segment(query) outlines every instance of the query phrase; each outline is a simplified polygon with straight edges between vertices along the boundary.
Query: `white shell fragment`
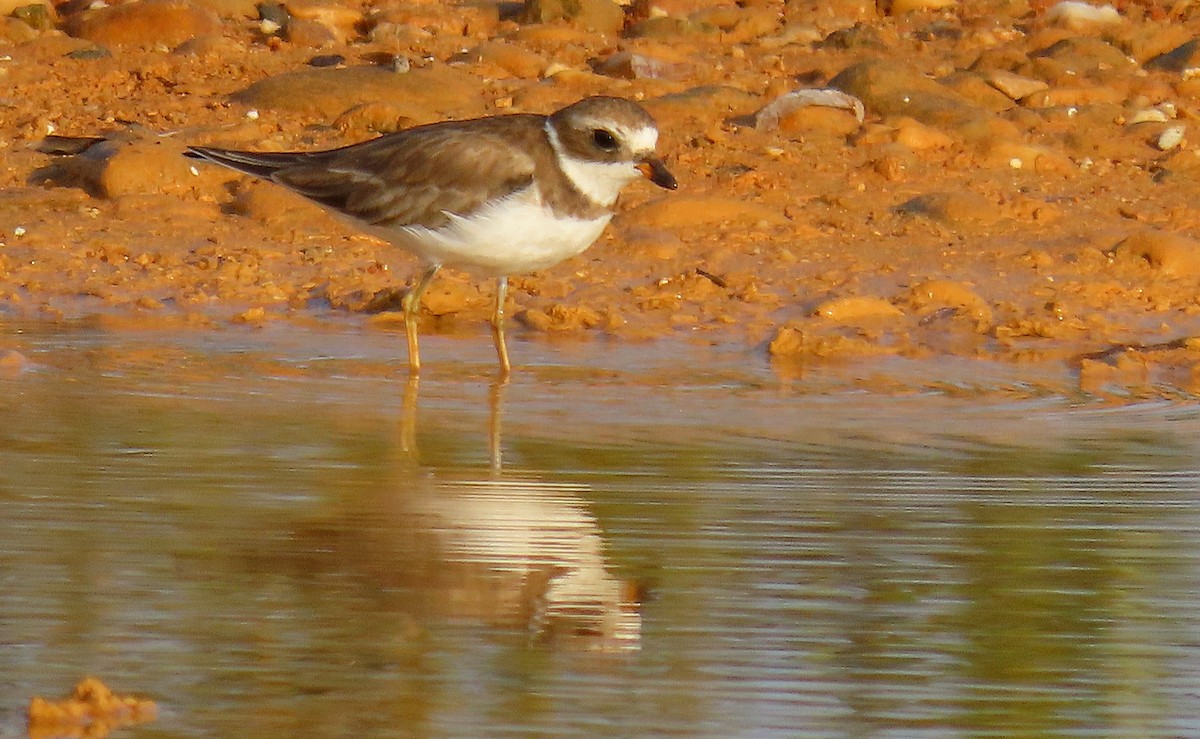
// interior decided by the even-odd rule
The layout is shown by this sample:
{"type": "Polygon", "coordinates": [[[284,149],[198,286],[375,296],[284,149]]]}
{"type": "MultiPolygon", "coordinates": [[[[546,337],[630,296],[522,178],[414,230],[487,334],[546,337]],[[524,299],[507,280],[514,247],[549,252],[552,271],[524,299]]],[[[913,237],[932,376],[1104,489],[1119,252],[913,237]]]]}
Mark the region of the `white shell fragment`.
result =
{"type": "Polygon", "coordinates": [[[1182,124],[1177,124],[1166,128],[1159,136],[1156,143],[1157,148],[1162,151],[1168,151],[1177,147],[1183,142],[1186,130],[1186,126],[1182,124]]]}
{"type": "Polygon", "coordinates": [[[1132,125],[1149,122],[1164,123],[1170,120],[1165,112],[1156,108],[1150,108],[1137,111],[1127,122],[1132,125]]]}
{"type": "Polygon", "coordinates": [[[1111,5],[1094,6],[1087,3],[1073,0],[1066,0],[1056,4],[1047,11],[1046,17],[1050,22],[1059,24],[1068,28],[1077,30],[1087,26],[1096,26],[1113,25],[1121,23],[1122,19],[1116,8],[1111,5]]]}
{"type": "Polygon", "coordinates": [[[781,120],[790,113],[799,108],[809,106],[827,107],[852,111],[858,123],[863,123],[865,116],[865,107],[859,99],[840,90],[830,89],[806,88],[783,94],[754,114],[755,128],[762,131],[769,131],[777,129],[781,120]]]}

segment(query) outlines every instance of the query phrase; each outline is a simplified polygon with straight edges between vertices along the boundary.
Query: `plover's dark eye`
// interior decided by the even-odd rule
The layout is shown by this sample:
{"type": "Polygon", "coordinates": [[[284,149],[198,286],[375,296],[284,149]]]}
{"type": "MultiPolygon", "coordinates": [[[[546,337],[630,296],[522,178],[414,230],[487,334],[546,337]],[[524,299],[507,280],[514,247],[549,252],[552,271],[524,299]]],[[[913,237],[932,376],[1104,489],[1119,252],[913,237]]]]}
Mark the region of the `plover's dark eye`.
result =
{"type": "Polygon", "coordinates": [[[592,134],[593,140],[598,147],[604,150],[609,151],[615,150],[618,146],[618,142],[611,132],[603,129],[595,129],[592,134]]]}

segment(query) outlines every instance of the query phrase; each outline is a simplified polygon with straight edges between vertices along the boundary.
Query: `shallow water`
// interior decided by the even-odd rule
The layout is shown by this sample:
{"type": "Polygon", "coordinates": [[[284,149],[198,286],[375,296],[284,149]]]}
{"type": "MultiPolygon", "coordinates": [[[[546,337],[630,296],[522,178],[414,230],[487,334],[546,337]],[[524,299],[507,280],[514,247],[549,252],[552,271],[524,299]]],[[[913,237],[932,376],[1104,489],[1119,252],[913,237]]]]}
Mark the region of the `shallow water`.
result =
{"type": "Polygon", "coordinates": [[[892,390],[858,391],[842,372],[783,379],[754,355],[690,344],[633,346],[512,344],[518,371],[505,388],[493,387],[487,341],[429,338],[420,386],[407,383],[399,337],[355,327],[198,332],[183,336],[32,325],[0,327],[0,349],[19,349],[32,364],[0,379],[0,736],[20,736],[29,697],[64,695],[85,674],[160,703],[160,719],[119,735],[154,736],[1184,736],[1200,734],[1200,407],[1187,400],[1112,404],[1030,383],[1014,368],[964,364],[880,366],[892,390]]]}

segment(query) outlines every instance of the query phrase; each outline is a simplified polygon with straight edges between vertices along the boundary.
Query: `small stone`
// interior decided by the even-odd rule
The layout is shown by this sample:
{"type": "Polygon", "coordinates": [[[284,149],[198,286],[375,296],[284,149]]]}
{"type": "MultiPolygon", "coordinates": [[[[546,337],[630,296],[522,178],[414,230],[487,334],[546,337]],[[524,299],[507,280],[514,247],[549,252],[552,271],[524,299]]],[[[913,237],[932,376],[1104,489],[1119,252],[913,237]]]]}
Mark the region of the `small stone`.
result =
{"type": "Polygon", "coordinates": [[[346,61],[345,55],[337,54],[328,54],[324,55],[318,55],[309,59],[308,64],[310,66],[320,68],[344,66],[346,61]]]}
{"type": "Polygon", "coordinates": [[[219,35],[204,35],[191,38],[173,49],[171,53],[176,56],[191,56],[204,58],[236,56],[244,53],[245,49],[241,44],[233,39],[219,35]]]}
{"type": "Polygon", "coordinates": [[[80,150],[77,156],[61,157],[35,174],[42,181],[66,187],[79,187],[99,197],[115,199],[131,195],[146,195],[163,193],[190,194],[195,192],[197,185],[190,161],[183,156],[184,144],[176,138],[126,134],[99,141],[80,150]]]}
{"type": "MultiPolygon", "coordinates": [[[[53,6],[46,0],[0,0],[0,16],[10,16],[15,15],[19,16],[20,11],[31,6],[40,6],[43,10],[53,14],[53,6]]],[[[20,20],[26,20],[24,17],[20,20]]]]}
{"type": "Polygon", "coordinates": [[[1147,69],[1183,73],[1187,70],[1200,67],[1200,39],[1193,39],[1169,51],[1154,57],[1147,61],[1145,65],[1147,69]]]}
{"type": "Polygon", "coordinates": [[[777,10],[766,8],[754,8],[747,5],[743,7],[723,6],[703,8],[691,14],[688,21],[701,28],[715,28],[720,30],[726,43],[735,44],[752,41],[776,32],[782,18],[777,10]]]}
{"type": "Polygon", "coordinates": [[[1178,124],[1167,127],[1159,136],[1156,141],[1157,148],[1162,151],[1168,151],[1180,146],[1183,143],[1186,131],[1186,125],[1178,124]]]}
{"type": "Polygon", "coordinates": [[[1112,252],[1115,257],[1142,259],[1155,269],[1166,275],[1183,276],[1192,276],[1200,274],[1200,241],[1184,236],[1155,230],[1147,230],[1130,235],[1115,246],[1112,252]]]}
{"type": "Polygon", "coordinates": [[[907,65],[893,61],[869,60],[847,67],[830,81],[830,86],[855,96],[871,111],[882,116],[907,116],[933,126],[965,126],[993,115],[947,87],[940,84],[907,65]]]}
{"type": "Polygon", "coordinates": [[[1118,89],[1103,85],[1079,85],[1077,86],[1057,86],[1034,93],[1021,100],[1023,105],[1030,108],[1058,108],[1074,106],[1085,106],[1114,105],[1121,103],[1125,97],[1125,93],[1118,89]]]}
{"type": "Polygon", "coordinates": [[[887,181],[894,182],[903,179],[907,169],[907,164],[903,158],[895,154],[888,154],[876,160],[872,165],[875,172],[877,173],[887,181]]]}
{"type": "Polygon", "coordinates": [[[15,18],[23,22],[31,28],[41,31],[47,31],[53,29],[55,22],[55,14],[51,5],[43,3],[35,3],[31,4],[24,4],[14,9],[10,14],[15,18]]]}
{"type": "Polygon", "coordinates": [[[401,108],[392,104],[375,102],[357,105],[344,112],[333,121],[333,126],[354,138],[363,138],[367,136],[391,133],[424,123],[433,122],[433,119],[419,121],[411,117],[401,108]]]}
{"type": "Polygon", "coordinates": [[[900,205],[896,210],[902,214],[923,216],[952,226],[989,225],[998,221],[1000,217],[999,207],[979,194],[966,191],[960,192],[940,192],[930,193],[916,197],[900,205]]]}
{"type": "Polygon", "coordinates": [[[882,298],[871,296],[849,296],[822,301],[814,310],[814,314],[834,322],[855,324],[860,322],[899,317],[904,313],[890,302],[882,298]]]}
{"type": "Polygon", "coordinates": [[[212,12],[184,0],[143,0],[139,2],[104,7],[86,11],[70,18],[65,27],[70,35],[105,45],[149,46],[158,44],[174,47],[197,35],[218,33],[220,29],[220,22],[212,12]]]}
{"type": "Polygon", "coordinates": [[[1060,84],[1078,84],[1078,78],[1085,75],[1094,79],[1107,79],[1118,78],[1133,72],[1137,64],[1117,47],[1099,38],[1087,36],[1073,36],[1057,41],[1032,55],[1039,75],[1048,81],[1060,84]]]}
{"type": "Polygon", "coordinates": [[[858,50],[882,50],[888,47],[877,29],[872,25],[860,22],[850,27],[833,31],[815,46],[820,49],[843,51],[858,50]]]}
{"type": "Polygon", "coordinates": [[[471,96],[477,96],[482,84],[473,74],[448,66],[434,65],[399,75],[378,67],[357,67],[295,70],[261,80],[231,96],[234,101],[260,109],[269,109],[320,115],[332,120],[356,105],[374,102],[389,103],[416,120],[448,116],[470,107],[471,96]]]}
{"type": "Polygon", "coordinates": [[[71,51],[66,56],[71,59],[78,60],[95,60],[107,58],[112,56],[111,52],[106,48],[98,46],[93,46],[71,51]]]}
{"type": "Polygon", "coordinates": [[[473,63],[490,65],[514,77],[532,79],[541,76],[548,68],[548,62],[540,55],[515,44],[503,41],[487,41],[455,57],[453,61],[464,61],[473,63]]]}
{"type": "Polygon", "coordinates": [[[909,118],[904,118],[898,122],[894,137],[895,142],[913,151],[922,151],[948,148],[954,144],[953,138],[944,132],[909,118]]]}
{"type": "Polygon", "coordinates": [[[234,323],[255,324],[262,323],[267,318],[265,308],[261,306],[255,306],[235,315],[232,319],[234,323]]]}
{"type": "MultiPolygon", "coordinates": [[[[18,45],[39,38],[39,31],[33,28],[29,24],[14,17],[0,17],[0,46],[11,45],[18,45]]],[[[0,75],[8,73],[0,71],[0,75]]]]}
{"type": "Polygon", "coordinates": [[[695,75],[696,67],[691,63],[680,61],[671,61],[646,54],[625,50],[616,53],[597,63],[594,68],[597,73],[608,76],[626,79],[662,79],[685,80],[695,75]]]}
{"type": "Polygon", "coordinates": [[[929,315],[943,309],[949,308],[968,316],[976,321],[981,332],[993,323],[993,313],[989,304],[970,287],[964,283],[948,280],[929,280],[917,283],[911,287],[908,298],[909,304],[916,308],[921,315],[929,315]]]}
{"type": "Polygon", "coordinates": [[[256,7],[259,19],[274,24],[276,29],[280,29],[285,28],[290,21],[291,17],[287,9],[282,3],[276,2],[260,2],[256,7]]]}
{"type": "Polygon", "coordinates": [[[989,84],[1012,100],[1016,101],[1038,92],[1048,89],[1049,85],[1043,81],[1000,70],[987,73],[986,79],[989,84]]]}
{"type": "Polygon", "coordinates": [[[357,29],[364,21],[363,14],[358,10],[344,6],[314,2],[289,2],[286,7],[291,19],[287,29],[289,40],[295,32],[293,28],[297,22],[309,22],[324,28],[339,43],[343,43],[358,36],[357,29]]]}
{"type": "Polygon", "coordinates": [[[1066,0],[1051,7],[1046,14],[1046,18],[1049,22],[1074,31],[1082,31],[1094,28],[1118,25],[1123,21],[1117,9],[1110,5],[1094,6],[1087,3],[1073,0],[1066,0]]]}
{"type": "Polygon", "coordinates": [[[339,42],[339,36],[325,24],[309,19],[293,18],[284,30],[284,36],[288,42],[298,47],[311,48],[319,48],[331,46],[339,42]]]}
{"type": "Polygon", "coordinates": [[[618,33],[624,28],[625,14],[621,6],[611,0],[527,0],[521,18],[523,23],[549,23],[554,21],[565,20],[574,26],[594,31],[618,33]]]}

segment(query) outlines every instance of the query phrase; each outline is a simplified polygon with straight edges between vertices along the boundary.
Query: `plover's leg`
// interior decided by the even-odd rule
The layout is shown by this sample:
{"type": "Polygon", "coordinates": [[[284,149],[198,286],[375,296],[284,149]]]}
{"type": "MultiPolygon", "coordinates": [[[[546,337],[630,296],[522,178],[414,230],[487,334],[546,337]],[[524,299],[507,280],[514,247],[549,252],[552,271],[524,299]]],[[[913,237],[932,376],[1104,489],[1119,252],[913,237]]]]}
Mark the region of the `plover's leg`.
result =
{"type": "Polygon", "coordinates": [[[493,471],[500,471],[502,467],[502,443],[501,430],[504,402],[504,397],[508,381],[507,376],[500,376],[492,383],[489,394],[489,454],[493,471]]]}
{"type": "Polygon", "coordinates": [[[417,372],[420,368],[420,363],[416,321],[416,315],[419,310],[421,297],[426,289],[441,267],[441,264],[431,264],[403,297],[402,304],[408,349],[410,372],[417,372]]]}
{"type": "Polygon", "coordinates": [[[504,335],[504,308],[508,281],[506,276],[502,276],[497,279],[496,299],[492,322],[494,341],[499,360],[502,377],[507,377],[510,372],[510,363],[504,335]]]}

